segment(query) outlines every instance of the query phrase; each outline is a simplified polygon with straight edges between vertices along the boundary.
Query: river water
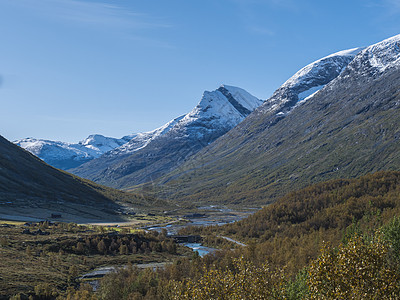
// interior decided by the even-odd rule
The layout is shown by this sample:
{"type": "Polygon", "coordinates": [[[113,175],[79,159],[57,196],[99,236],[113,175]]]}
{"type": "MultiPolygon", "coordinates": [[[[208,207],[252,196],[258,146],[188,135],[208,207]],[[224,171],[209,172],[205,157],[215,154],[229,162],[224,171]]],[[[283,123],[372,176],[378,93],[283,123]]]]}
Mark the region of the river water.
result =
{"type": "MultiPolygon", "coordinates": [[[[175,225],[176,224],[171,224],[164,226],[155,226],[146,229],[149,230],[154,230],[159,232],[163,229],[166,229],[168,235],[177,235],[180,229],[191,226],[211,226],[215,225],[220,226],[230,223],[238,221],[248,216],[256,211],[258,209],[252,208],[238,211],[221,206],[212,205],[208,206],[199,207],[198,210],[204,214],[200,217],[189,217],[184,218],[189,221],[188,223],[175,225]]],[[[203,246],[198,243],[185,243],[184,245],[198,252],[200,256],[217,251],[217,249],[203,246]]]]}
{"type": "Polygon", "coordinates": [[[199,253],[198,254],[202,257],[210,253],[217,251],[217,249],[209,247],[202,246],[200,243],[186,243],[183,245],[190,248],[194,251],[199,253]]]}
{"type": "MultiPolygon", "coordinates": [[[[250,209],[242,211],[236,211],[223,207],[210,205],[212,206],[208,206],[199,208],[205,214],[201,217],[188,217],[184,218],[189,222],[185,224],[171,224],[164,226],[160,226],[146,227],[146,230],[152,230],[160,232],[164,229],[166,229],[168,235],[177,235],[179,230],[185,227],[192,226],[206,226],[217,225],[219,226],[237,221],[242,219],[255,212],[258,209],[250,209]]],[[[116,266],[110,266],[97,269],[82,276],[81,279],[87,279],[92,278],[93,280],[89,282],[95,291],[99,285],[98,278],[106,274],[117,270],[116,266]]],[[[190,248],[194,251],[197,251],[200,256],[203,256],[216,251],[218,249],[203,246],[201,243],[184,243],[183,245],[190,248]]],[[[152,264],[146,264],[140,265],[137,267],[162,267],[163,263],[156,263],[152,264]]]]}

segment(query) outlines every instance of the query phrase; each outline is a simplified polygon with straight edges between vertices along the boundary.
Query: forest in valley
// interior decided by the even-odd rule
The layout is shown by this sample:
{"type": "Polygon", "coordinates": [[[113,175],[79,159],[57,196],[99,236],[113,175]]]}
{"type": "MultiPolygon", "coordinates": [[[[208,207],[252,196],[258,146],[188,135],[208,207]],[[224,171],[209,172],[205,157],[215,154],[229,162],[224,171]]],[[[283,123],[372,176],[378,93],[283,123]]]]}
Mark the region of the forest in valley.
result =
{"type": "MultiPolygon", "coordinates": [[[[182,234],[199,234],[203,236],[204,243],[222,249],[212,254],[201,257],[195,254],[191,257],[181,257],[163,268],[141,270],[131,266],[105,276],[101,281],[100,287],[95,293],[88,285],[82,284],[76,288],[69,288],[57,299],[397,299],[400,294],[400,172],[379,172],[354,179],[334,180],[318,184],[290,193],[246,219],[227,225],[183,229],[182,234]],[[228,236],[248,246],[239,246],[220,237],[228,236]]],[[[52,299],[41,294],[39,299],[52,299]]]]}
{"type": "Polygon", "coordinates": [[[122,266],[158,263],[171,263],[174,259],[190,254],[190,250],[179,246],[163,232],[148,232],[126,228],[108,227],[95,225],[85,226],[72,223],[67,223],[43,221],[37,223],[25,222],[0,221],[1,232],[0,237],[0,299],[53,299],[62,298],[85,283],[85,279],[82,275],[100,267],[111,266],[122,266]]]}

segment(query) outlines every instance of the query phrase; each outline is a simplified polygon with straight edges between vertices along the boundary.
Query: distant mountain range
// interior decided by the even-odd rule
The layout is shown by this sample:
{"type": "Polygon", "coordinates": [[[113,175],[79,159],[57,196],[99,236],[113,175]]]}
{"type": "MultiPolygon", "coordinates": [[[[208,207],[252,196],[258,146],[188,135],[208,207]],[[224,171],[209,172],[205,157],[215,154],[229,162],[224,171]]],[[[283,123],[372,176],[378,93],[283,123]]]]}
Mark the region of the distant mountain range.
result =
{"type": "Polygon", "coordinates": [[[120,139],[102,136],[104,135],[94,134],[76,144],[58,141],[42,140],[44,139],[27,138],[14,141],[14,143],[30,152],[56,168],[67,170],[78,166],[86,162],[99,157],[103,154],[124,144],[130,140],[136,135],[128,135],[120,139]]]}
{"type": "MultiPolygon", "coordinates": [[[[242,89],[223,85],[213,92],[205,92],[199,104],[188,114],[178,117],[159,128],[149,132],[127,135],[120,139],[96,135],[92,135],[77,144],[29,138],[13,142],[55,167],[69,171],[79,176],[110,186],[118,188],[125,188],[151,181],[174,170],[190,157],[236,126],[264,102],[242,89]]],[[[275,92],[268,102],[264,104],[264,109],[276,110],[276,119],[281,118],[298,104],[305,101],[338,75],[360,49],[353,49],[332,54],[309,65],[299,71],[275,92]]]]}
{"type": "MultiPolygon", "coordinates": [[[[187,203],[265,204],[288,192],[312,183],[340,177],[353,177],[380,170],[396,170],[400,168],[400,147],[398,142],[400,135],[400,117],[398,109],[400,101],[400,35],[368,47],[341,51],[318,60],[301,69],[276,90],[269,99],[262,101],[239,88],[224,85],[212,92],[205,92],[199,104],[189,113],[173,120],[154,131],[128,136],[121,139],[104,138],[106,147],[95,146],[95,142],[81,142],[79,147],[67,146],[76,149],[102,149],[81,160],[71,157],[79,162],[78,167],[69,170],[78,175],[112,187],[134,190],[149,182],[158,196],[187,203]]],[[[45,150],[37,151],[38,156],[49,162],[51,156],[44,157],[45,150]]],[[[22,142],[18,141],[20,145],[28,149],[22,142]]]]}
{"type": "Polygon", "coordinates": [[[287,192],[303,187],[312,183],[340,177],[353,177],[380,170],[399,170],[400,164],[400,35],[362,49],[355,49],[334,54],[307,66],[298,72],[278,89],[265,103],[232,130],[192,157],[177,170],[161,178],[154,183],[164,196],[186,203],[202,203],[206,202],[239,204],[268,203],[287,192]]]}
{"type": "Polygon", "coordinates": [[[92,180],[114,187],[126,187],[153,180],[166,173],[176,168],[191,155],[197,152],[231,129],[239,123],[263,102],[241,88],[223,85],[213,92],[205,92],[199,104],[188,114],[178,117],[161,127],[149,132],[127,135],[120,139],[95,135],[91,135],[86,139],[76,144],[30,138],[14,141],[14,143],[24,148],[53,166],[92,180]]]}
{"type": "MultiPolygon", "coordinates": [[[[21,217],[25,220],[30,218],[34,219],[50,219],[52,214],[61,215],[60,221],[79,222],[89,222],[122,221],[117,212],[122,209],[121,205],[128,203],[137,211],[148,211],[154,209],[159,204],[153,199],[147,198],[136,194],[126,193],[102,186],[51,167],[33,155],[0,136],[0,218],[17,219],[21,217]]],[[[160,204],[165,207],[165,203],[160,204]]]]}
{"type": "Polygon", "coordinates": [[[194,154],[234,127],[239,123],[263,102],[241,88],[223,85],[213,92],[205,92],[199,104],[188,114],[178,117],[159,128],[149,132],[130,135],[119,139],[95,135],[90,136],[85,140],[77,144],[73,144],[43,140],[38,140],[31,138],[15,141],[15,143],[29,151],[53,166],[70,171],[80,176],[111,186],[120,188],[153,180],[176,168],[190,156],[194,154]]]}
{"type": "MultiPolygon", "coordinates": [[[[71,170],[75,174],[112,187],[124,188],[156,180],[160,177],[179,168],[181,164],[202,149],[210,144],[240,123],[258,107],[264,103],[242,89],[224,85],[212,92],[205,92],[199,104],[187,115],[176,118],[161,128],[147,134],[145,143],[140,135],[124,145],[104,154],[100,157],[71,170]]],[[[339,75],[361,49],[351,49],[336,53],[312,63],[298,72],[279,89],[274,94],[263,106],[264,110],[272,110],[277,121],[298,105],[305,101],[339,75]]],[[[197,161],[190,162],[197,167],[197,161]]]]}

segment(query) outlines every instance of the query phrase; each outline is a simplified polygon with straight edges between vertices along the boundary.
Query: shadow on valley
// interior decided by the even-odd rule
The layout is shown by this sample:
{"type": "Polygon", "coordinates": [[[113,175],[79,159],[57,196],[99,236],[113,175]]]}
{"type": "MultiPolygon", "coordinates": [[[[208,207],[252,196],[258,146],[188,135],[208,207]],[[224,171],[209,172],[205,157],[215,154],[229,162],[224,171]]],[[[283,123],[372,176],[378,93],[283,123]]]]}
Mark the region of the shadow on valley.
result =
{"type": "Polygon", "coordinates": [[[165,201],[157,201],[156,199],[131,193],[127,193],[102,186],[60,170],[51,167],[38,158],[0,136],[0,214],[3,218],[14,219],[19,216],[29,217],[42,220],[50,218],[53,214],[61,217],[59,221],[76,222],[114,221],[124,221],[116,212],[123,210],[122,204],[128,204],[139,210],[156,210],[167,205],[165,201]]]}

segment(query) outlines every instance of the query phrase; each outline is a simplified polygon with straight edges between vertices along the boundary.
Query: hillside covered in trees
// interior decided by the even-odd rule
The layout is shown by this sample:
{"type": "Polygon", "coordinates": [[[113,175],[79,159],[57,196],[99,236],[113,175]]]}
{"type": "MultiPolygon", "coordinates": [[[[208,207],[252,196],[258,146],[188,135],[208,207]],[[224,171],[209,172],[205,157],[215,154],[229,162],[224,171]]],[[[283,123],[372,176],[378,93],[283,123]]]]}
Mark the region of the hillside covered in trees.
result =
{"type": "Polygon", "coordinates": [[[400,220],[399,216],[400,202],[400,172],[379,172],[356,179],[345,179],[329,181],[311,186],[299,191],[290,193],[275,203],[264,208],[250,217],[239,222],[219,227],[191,228],[180,233],[189,234],[201,234],[206,242],[215,245],[221,240],[220,236],[228,236],[244,242],[248,245],[232,250],[233,244],[222,244],[226,249],[203,258],[181,259],[161,270],[153,271],[149,270],[142,272],[136,269],[126,269],[103,278],[100,290],[94,294],[83,287],[79,291],[71,292],[70,296],[91,297],[98,299],[362,299],[397,299],[400,292],[400,263],[398,254],[400,249],[400,220]]]}
{"type": "Polygon", "coordinates": [[[295,192],[291,192],[274,203],[265,207],[253,215],[241,221],[220,227],[206,227],[192,230],[210,238],[210,243],[217,242],[215,236],[220,235],[230,236],[255,248],[252,258],[261,261],[268,259],[278,265],[286,264],[294,271],[298,270],[312,259],[316,257],[324,241],[329,241],[336,245],[352,232],[372,231],[400,214],[400,172],[379,172],[354,179],[339,179],[317,184],[295,192]]]}

